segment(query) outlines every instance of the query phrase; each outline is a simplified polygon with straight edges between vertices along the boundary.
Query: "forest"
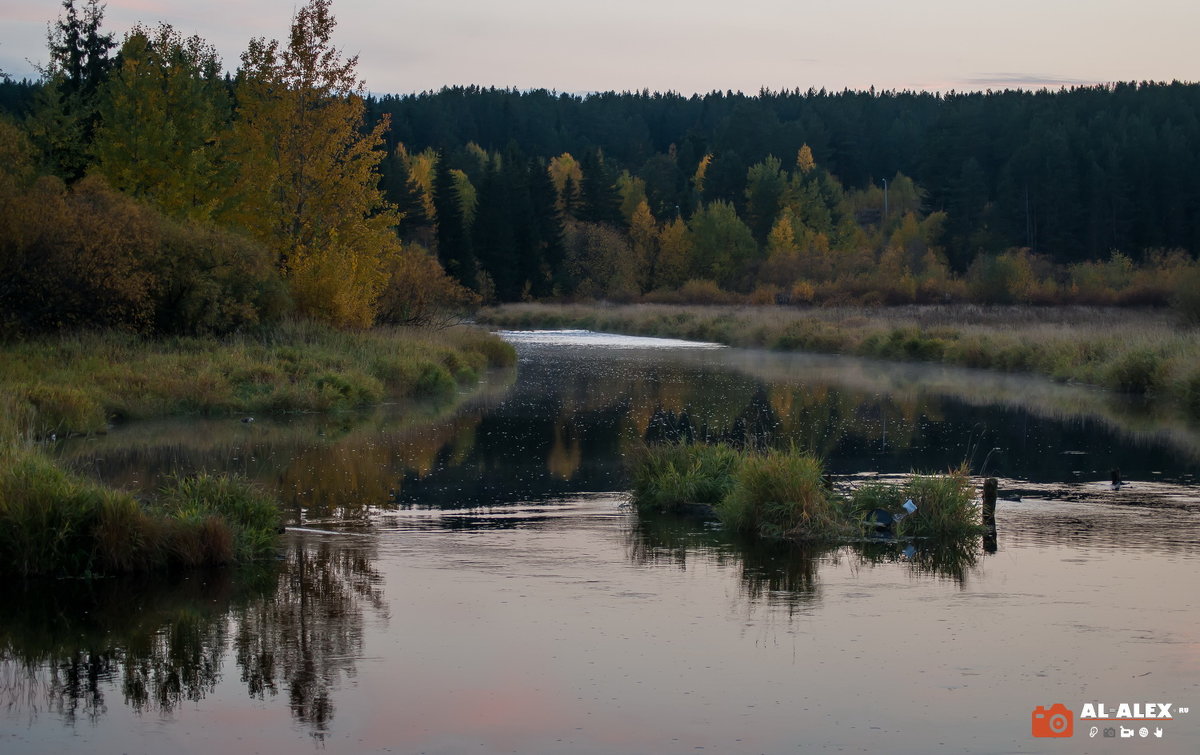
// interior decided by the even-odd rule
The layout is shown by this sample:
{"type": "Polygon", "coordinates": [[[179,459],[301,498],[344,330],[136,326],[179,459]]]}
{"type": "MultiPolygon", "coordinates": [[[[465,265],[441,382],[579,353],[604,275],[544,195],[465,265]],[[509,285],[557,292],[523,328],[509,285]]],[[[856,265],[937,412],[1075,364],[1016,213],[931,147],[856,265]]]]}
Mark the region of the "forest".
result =
{"type": "Polygon", "coordinates": [[[410,95],[371,95],[333,43],[330,3],[320,0],[299,11],[293,24],[312,45],[253,40],[231,73],[208,43],[167,26],[131,29],[121,42],[101,28],[103,5],[66,0],[50,39],[51,60],[41,81],[0,83],[0,149],[5,150],[2,222],[13,224],[0,252],[4,328],[18,331],[56,329],[89,321],[158,332],[231,330],[287,310],[348,326],[427,320],[432,310],[490,302],[555,299],[707,303],[814,304],[996,303],[1164,305],[1200,289],[1200,193],[1193,179],[1200,169],[1200,84],[1126,83],[1045,91],[931,92],[793,90],[693,95],[641,92],[575,94],[463,86],[410,95]],[[92,261],[84,265],[69,249],[86,248],[92,261]],[[59,280],[53,304],[43,294],[59,280]]]}

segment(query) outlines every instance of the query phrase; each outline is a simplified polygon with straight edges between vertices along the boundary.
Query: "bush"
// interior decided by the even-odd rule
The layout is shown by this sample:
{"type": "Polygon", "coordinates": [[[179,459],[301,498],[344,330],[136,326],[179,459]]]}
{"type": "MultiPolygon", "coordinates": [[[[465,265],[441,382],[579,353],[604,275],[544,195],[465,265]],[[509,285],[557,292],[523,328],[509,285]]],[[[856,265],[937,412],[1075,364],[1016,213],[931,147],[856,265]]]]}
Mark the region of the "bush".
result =
{"type": "Polygon", "coordinates": [[[680,300],[686,303],[706,305],[729,304],[736,302],[739,297],[723,290],[713,281],[709,280],[691,279],[684,283],[679,290],[680,300]]]}
{"type": "Polygon", "coordinates": [[[969,293],[972,299],[979,302],[998,304],[1008,304],[1024,301],[1033,281],[1031,263],[1028,254],[1021,249],[994,256],[980,254],[970,266],[967,276],[969,293]]]}
{"type": "Polygon", "coordinates": [[[460,285],[447,275],[435,258],[418,245],[405,245],[386,261],[387,282],[376,305],[376,321],[383,324],[411,325],[448,324],[473,310],[479,303],[479,296],[460,285]]]}
{"type": "Polygon", "coordinates": [[[232,233],[206,226],[162,221],[162,251],[156,274],[159,280],[154,328],[160,333],[181,334],[225,334],[244,327],[278,320],[290,307],[284,284],[277,271],[273,255],[263,246],[232,233]]]}
{"type": "Polygon", "coordinates": [[[1161,355],[1148,349],[1135,349],[1118,358],[1107,370],[1107,383],[1118,391],[1140,395],[1144,395],[1152,392],[1161,386],[1165,376],[1165,364],[1161,355]]]}
{"type": "Polygon", "coordinates": [[[1186,324],[1193,327],[1200,326],[1200,266],[1193,266],[1178,275],[1175,291],[1171,301],[1172,306],[1186,324]]]}

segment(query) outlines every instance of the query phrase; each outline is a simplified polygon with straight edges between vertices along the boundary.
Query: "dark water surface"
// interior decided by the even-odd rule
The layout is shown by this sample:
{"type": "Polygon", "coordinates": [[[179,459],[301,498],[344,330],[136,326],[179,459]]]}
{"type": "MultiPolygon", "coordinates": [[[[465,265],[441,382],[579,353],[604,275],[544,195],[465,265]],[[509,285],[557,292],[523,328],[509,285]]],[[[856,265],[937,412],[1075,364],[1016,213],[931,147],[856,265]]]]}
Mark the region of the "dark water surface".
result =
{"type": "Polygon", "coordinates": [[[961,370],[722,349],[575,333],[517,334],[519,372],[496,374],[479,393],[441,407],[390,406],[358,417],[142,422],[55,448],[69,465],[119,485],[150,488],[164,475],[198,469],[238,471],[280,492],[291,523],[278,561],[251,568],[150,578],[5,585],[0,595],[0,752],[535,752],[539,753],[812,752],[1200,752],[1200,713],[1177,713],[1200,704],[1200,505],[1194,480],[1200,461],[1200,432],[1181,418],[1089,389],[961,370]],[[701,433],[754,435],[817,450],[840,478],[948,468],[965,460],[1002,478],[1002,500],[994,550],[977,541],[946,548],[877,542],[828,547],[746,542],[701,519],[640,518],[626,507],[623,456],[636,446],[657,410],[687,414],[701,433]],[[1032,709],[1061,702],[1077,714],[1086,703],[1173,703],[1174,720],[1149,723],[1149,737],[1108,738],[1077,719],[1071,740],[1033,738],[1032,709]],[[1113,466],[1131,483],[1116,492],[1107,481],[1113,466]]]}

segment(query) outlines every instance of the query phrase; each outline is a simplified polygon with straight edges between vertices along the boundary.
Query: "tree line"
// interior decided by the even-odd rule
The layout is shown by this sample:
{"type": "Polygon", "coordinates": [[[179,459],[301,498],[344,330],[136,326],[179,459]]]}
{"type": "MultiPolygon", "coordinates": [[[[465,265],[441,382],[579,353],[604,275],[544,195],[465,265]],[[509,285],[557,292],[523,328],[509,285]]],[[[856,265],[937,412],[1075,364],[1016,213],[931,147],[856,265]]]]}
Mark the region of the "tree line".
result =
{"type": "MultiPolygon", "coordinates": [[[[263,250],[285,301],[260,289],[255,296],[345,325],[410,320],[442,301],[605,298],[622,300],[895,303],[952,300],[1163,304],[1194,274],[1200,241],[1200,192],[1188,180],[1198,167],[1200,85],[1142,83],[1033,92],[933,93],[822,90],[694,95],[640,92],[586,95],[459,86],[410,96],[369,97],[354,76],[355,62],[332,48],[329,0],[315,0],[295,15],[291,44],[253,40],[234,75],[224,74],[210,45],[167,28],[131,30],[120,47],[98,27],[102,8],[90,0],[80,14],[65,0],[44,82],[0,84],[0,106],[19,121],[37,172],[59,177],[62,197],[105,188],[149,207],[173,223],[213,226],[263,250]]],[[[267,311],[270,306],[243,302],[242,311],[267,311]]]]}

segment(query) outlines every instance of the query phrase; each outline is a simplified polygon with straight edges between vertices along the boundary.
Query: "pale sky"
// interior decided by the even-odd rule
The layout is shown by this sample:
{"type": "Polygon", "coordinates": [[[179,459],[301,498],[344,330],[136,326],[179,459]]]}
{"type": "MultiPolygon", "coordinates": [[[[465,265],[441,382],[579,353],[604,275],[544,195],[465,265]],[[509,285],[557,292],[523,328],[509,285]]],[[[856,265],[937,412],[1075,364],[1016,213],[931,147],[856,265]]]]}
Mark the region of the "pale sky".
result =
{"type": "MultiPolygon", "coordinates": [[[[573,0],[334,0],[335,42],[346,54],[359,54],[359,75],[375,93],[408,93],[457,84],[548,89],[570,92],[646,89],[690,93],[731,89],[751,93],[766,88],[973,90],[1151,80],[1200,81],[1200,59],[1195,38],[1200,31],[1200,2],[1193,0],[1008,0],[1002,3],[971,0],[607,0],[588,2],[573,0]]],[[[186,34],[199,34],[217,47],[227,68],[235,68],[241,51],[252,36],[285,39],[296,0],[108,0],[104,27],[121,35],[136,23],[169,22],[186,34]]],[[[5,0],[0,16],[0,69],[18,78],[35,75],[32,63],[46,62],[46,23],[60,14],[60,0],[5,0]]]]}

